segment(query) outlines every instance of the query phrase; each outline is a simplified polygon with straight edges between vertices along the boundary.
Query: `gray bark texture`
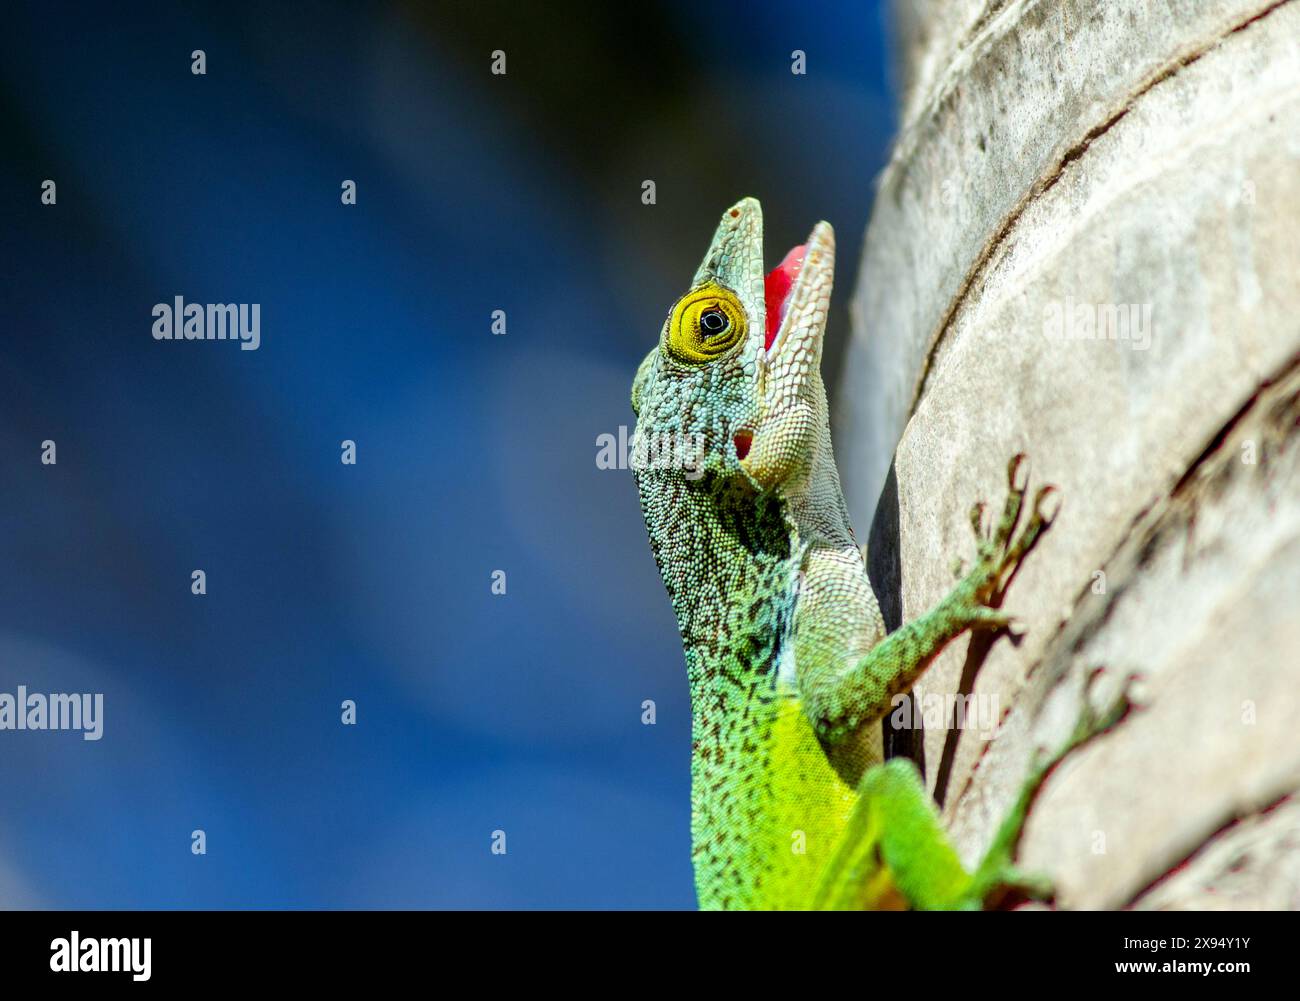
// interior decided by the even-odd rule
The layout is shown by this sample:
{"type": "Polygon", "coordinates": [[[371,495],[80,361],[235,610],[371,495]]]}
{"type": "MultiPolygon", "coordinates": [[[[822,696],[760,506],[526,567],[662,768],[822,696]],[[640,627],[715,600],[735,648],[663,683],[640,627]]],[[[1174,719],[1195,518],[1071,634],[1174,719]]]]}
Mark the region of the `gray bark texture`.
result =
{"type": "Polygon", "coordinates": [[[1030,813],[1019,861],[1054,878],[1060,906],[1084,908],[1300,908],[1300,551],[1300,0],[900,0],[894,13],[901,85],[900,134],[878,187],[852,306],[853,332],[836,398],[840,464],[857,525],[872,524],[868,558],[880,590],[900,596],[886,618],[910,620],[934,605],[953,584],[952,558],[974,553],[968,511],[977,498],[1001,506],[1008,457],[1028,453],[1032,488],[1049,481],[1061,488],[1061,514],[1011,585],[1005,605],[1026,627],[1020,640],[960,640],[941,656],[914,692],[927,726],[917,751],[964,859],[976,861],[1027,772],[1032,753],[1065,741],[1093,668],[1106,668],[1092,691],[1098,704],[1134,671],[1140,709],[1054,771],[1030,813]],[[998,712],[997,734],[955,726],[954,693],[998,712]]]}

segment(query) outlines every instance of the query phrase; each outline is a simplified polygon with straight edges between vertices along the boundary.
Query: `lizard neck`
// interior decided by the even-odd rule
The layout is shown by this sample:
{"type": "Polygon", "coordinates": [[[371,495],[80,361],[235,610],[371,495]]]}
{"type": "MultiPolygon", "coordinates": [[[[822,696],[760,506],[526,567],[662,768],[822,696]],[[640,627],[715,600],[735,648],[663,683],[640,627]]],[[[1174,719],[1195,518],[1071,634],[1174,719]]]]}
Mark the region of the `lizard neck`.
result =
{"type": "Polygon", "coordinates": [[[653,553],[669,593],[683,640],[692,705],[692,840],[697,889],[702,907],[757,907],[759,887],[753,876],[774,852],[770,834],[774,789],[769,781],[778,718],[787,699],[779,691],[777,673],[791,640],[799,550],[783,500],[756,495],[747,483],[707,476],[695,482],[663,472],[638,478],[653,553]]]}
{"type": "Polygon", "coordinates": [[[701,714],[743,705],[765,684],[769,689],[788,633],[795,597],[797,546],[785,502],[774,496],[759,495],[739,477],[724,478],[710,473],[693,482],[679,473],[655,472],[638,478],[651,547],[673,606],[686,655],[694,715],[698,724],[701,714]]]}

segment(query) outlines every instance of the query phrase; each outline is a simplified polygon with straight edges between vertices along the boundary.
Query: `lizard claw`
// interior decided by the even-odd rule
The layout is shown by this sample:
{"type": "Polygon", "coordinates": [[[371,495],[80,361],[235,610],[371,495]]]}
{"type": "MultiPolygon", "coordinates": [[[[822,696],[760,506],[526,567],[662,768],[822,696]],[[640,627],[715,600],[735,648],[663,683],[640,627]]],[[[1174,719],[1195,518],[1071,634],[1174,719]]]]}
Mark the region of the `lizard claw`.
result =
{"type": "Polygon", "coordinates": [[[1135,687],[1143,679],[1139,673],[1131,672],[1125,677],[1118,692],[1102,710],[1097,710],[1093,703],[1093,690],[1101,677],[1108,673],[1104,667],[1094,667],[1085,678],[1081,702],[1081,710],[1068,746],[1072,749],[1111,729],[1129,715],[1137,705],[1131,695],[1135,687]]]}
{"type": "Polygon", "coordinates": [[[1008,462],[1007,473],[1008,493],[1000,519],[991,537],[984,528],[985,503],[977,502],[971,509],[970,520],[978,545],[976,565],[967,579],[974,607],[971,611],[972,625],[987,628],[1008,628],[1012,623],[1007,616],[990,611],[1000,606],[1003,595],[1019,567],[1060,511],[1059,493],[1053,485],[1042,486],[1035,494],[1028,520],[1017,536],[1017,530],[1024,510],[1028,481],[1028,459],[1024,453],[1018,453],[1008,462]]]}
{"type": "Polygon", "coordinates": [[[1135,686],[1141,679],[1141,675],[1132,672],[1124,678],[1119,691],[1102,710],[1096,710],[1093,701],[1093,691],[1099,679],[1108,673],[1104,667],[1094,667],[1089,671],[1084,680],[1079,713],[1072,732],[1064,746],[1049,756],[1044,757],[1041,750],[1034,755],[1044,771],[1053,767],[1074,750],[1115,727],[1138,706],[1131,695],[1135,686]]]}
{"type": "Polygon", "coordinates": [[[969,519],[977,544],[977,557],[973,568],[965,577],[961,576],[960,561],[953,566],[959,583],[951,598],[962,610],[963,617],[969,626],[977,629],[1008,630],[1014,641],[1024,634],[1023,624],[1000,610],[1004,594],[1020,565],[1059,513],[1060,503],[1057,489],[1050,485],[1039,488],[1034,497],[1029,518],[1017,535],[1017,530],[1024,510],[1028,481],[1028,459],[1022,452],[1012,457],[1007,466],[1008,493],[997,527],[990,536],[984,525],[986,506],[981,500],[971,507],[969,519]]]}
{"type": "Polygon", "coordinates": [[[993,540],[993,545],[996,550],[1005,551],[1010,542],[1020,515],[1028,479],[1027,466],[1027,456],[1023,453],[1018,453],[1009,461],[1007,470],[1008,492],[1002,516],[993,540]]]}
{"type": "Polygon", "coordinates": [[[973,505],[970,512],[970,521],[977,545],[982,550],[986,542],[986,535],[983,523],[986,505],[983,501],[976,501],[973,505]]]}
{"type": "Polygon", "coordinates": [[[1019,538],[1008,547],[999,572],[1001,579],[998,585],[999,592],[1005,591],[1028,553],[1032,550],[1041,536],[1052,524],[1060,509],[1059,490],[1051,484],[1041,487],[1036,493],[1031,516],[1019,538]]]}

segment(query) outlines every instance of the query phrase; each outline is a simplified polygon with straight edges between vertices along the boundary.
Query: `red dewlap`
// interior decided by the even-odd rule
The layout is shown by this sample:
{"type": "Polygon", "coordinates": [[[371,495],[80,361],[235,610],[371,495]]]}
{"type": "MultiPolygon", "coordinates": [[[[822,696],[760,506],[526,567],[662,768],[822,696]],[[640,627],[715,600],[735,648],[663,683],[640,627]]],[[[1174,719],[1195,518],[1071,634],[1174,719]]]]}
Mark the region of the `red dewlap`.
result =
{"type": "Polygon", "coordinates": [[[771,348],[783,318],[785,304],[791,290],[802,268],[807,244],[792,248],[778,266],[765,276],[766,324],[765,350],[771,348]]]}

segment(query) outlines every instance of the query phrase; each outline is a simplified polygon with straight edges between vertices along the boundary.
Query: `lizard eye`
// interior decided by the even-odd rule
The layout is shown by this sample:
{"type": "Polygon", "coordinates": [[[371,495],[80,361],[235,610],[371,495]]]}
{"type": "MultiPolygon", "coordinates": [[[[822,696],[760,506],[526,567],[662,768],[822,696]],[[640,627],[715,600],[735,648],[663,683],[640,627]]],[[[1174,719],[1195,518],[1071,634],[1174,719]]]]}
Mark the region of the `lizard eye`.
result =
{"type": "Polygon", "coordinates": [[[743,339],[746,327],[744,309],[735,294],[714,282],[690,292],[675,304],[670,320],[668,346],[671,353],[680,360],[691,363],[702,363],[718,359],[743,339]]]}
{"type": "Polygon", "coordinates": [[[715,309],[708,309],[701,314],[700,319],[701,335],[706,339],[723,333],[731,323],[721,310],[715,309]]]}

